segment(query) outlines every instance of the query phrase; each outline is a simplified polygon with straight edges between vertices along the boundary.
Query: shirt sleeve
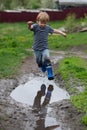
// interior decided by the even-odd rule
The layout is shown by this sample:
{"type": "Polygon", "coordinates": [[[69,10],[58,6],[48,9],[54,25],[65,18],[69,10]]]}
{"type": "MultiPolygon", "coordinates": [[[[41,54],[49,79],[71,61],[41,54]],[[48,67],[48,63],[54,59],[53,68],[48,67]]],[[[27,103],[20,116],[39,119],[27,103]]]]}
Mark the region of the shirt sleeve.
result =
{"type": "Polygon", "coordinates": [[[37,27],[37,24],[33,24],[32,26],[33,26],[31,30],[31,31],[35,31],[37,27]]]}
{"type": "Polygon", "coordinates": [[[54,29],[52,27],[48,26],[49,30],[49,33],[52,34],[54,33],[54,29]]]}

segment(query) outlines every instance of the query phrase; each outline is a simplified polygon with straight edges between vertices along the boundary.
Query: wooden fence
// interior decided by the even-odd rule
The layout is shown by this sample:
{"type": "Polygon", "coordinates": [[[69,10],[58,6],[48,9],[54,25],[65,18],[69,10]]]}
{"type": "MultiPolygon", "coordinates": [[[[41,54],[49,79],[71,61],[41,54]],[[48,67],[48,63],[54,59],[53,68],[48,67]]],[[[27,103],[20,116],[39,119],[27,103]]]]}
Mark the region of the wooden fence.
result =
{"type": "MultiPolygon", "coordinates": [[[[11,11],[13,12],[9,11],[0,11],[0,22],[27,22],[29,20],[35,21],[36,19],[36,17],[39,11],[11,11]]],[[[49,11],[45,11],[50,15],[50,20],[52,21],[61,20],[65,19],[68,14],[72,14],[72,13],[76,14],[76,17],[79,18],[86,16],[84,15],[87,14],[87,7],[77,7],[73,8],[65,9],[61,11],[56,11],[58,10],[54,11],[53,10],[49,11]]]]}

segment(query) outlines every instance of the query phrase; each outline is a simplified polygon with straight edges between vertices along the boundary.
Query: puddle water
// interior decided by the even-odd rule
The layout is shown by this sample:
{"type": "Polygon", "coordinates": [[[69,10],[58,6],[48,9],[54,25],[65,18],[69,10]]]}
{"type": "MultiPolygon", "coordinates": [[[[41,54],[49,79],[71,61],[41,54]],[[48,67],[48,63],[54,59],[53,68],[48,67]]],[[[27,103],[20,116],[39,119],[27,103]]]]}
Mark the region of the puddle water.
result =
{"type": "MultiPolygon", "coordinates": [[[[30,79],[27,83],[19,85],[16,89],[13,90],[10,96],[17,101],[23,103],[23,104],[27,104],[31,106],[33,105],[33,102],[38,90],[40,90],[41,85],[44,84],[45,84],[48,89],[49,84],[52,84],[54,87],[54,91],[53,89],[52,96],[50,102],[50,103],[62,100],[63,99],[69,99],[69,94],[64,90],[60,88],[55,84],[54,80],[50,81],[47,79],[47,76],[43,77],[38,76],[34,77],[33,74],[31,78],[30,76],[30,79]]],[[[42,103],[44,98],[45,97],[42,97],[42,103]]]]}
{"type": "Polygon", "coordinates": [[[58,120],[55,119],[57,118],[51,117],[51,113],[53,113],[53,110],[50,108],[47,109],[47,114],[45,118],[45,128],[47,128],[48,126],[49,130],[53,130],[51,129],[56,130],[62,130],[60,125],[60,121],[59,123],[58,120]]]}

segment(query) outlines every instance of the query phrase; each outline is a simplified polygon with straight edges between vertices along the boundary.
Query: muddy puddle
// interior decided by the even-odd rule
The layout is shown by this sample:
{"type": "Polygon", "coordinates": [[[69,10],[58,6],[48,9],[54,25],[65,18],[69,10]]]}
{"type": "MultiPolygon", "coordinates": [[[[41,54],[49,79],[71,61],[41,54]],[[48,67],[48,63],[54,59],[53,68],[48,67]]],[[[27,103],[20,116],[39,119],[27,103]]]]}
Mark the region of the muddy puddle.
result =
{"type": "MultiPolygon", "coordinates": [[[[62,130],[61,126],[61,122],[60,122],[57,117],[56,119],[56,114],[54,110],[50,105],[50,104],[55,103],[59,101],[61,101],[65,99],[69,99],[70,97],[67,91],[64,90],[60,88],[58,82],[56,85],[55,80],[48,80],[46,72],[45,74],[42,74],[42,72],[38,73],[35,74],[31,73],[29,74],[27,82],[23,83],[19,83],[21,84],[15,88],[11,93],[10,95],[12,99],[13,99],[18,102],[22,103],[24,105],[28,105],[29,107],[38,119],[37,120],[34,127],[30,126],[30,124],[28,121],[25,126],[25,130],[62,130]],[[37,94],[37,92],[41,89],[41,85],[44,84],[46,85],[46,92],[44,93],[47,93],[48,86],[51,85],[49,84],[53,85],[54,89],[52,92],[51,98],[49,104],[45,107],[44,107],[38,112],[32,109],[32,106],[34,102],[35,97],[37,94]]],[[[52,59],[52,63],[55,64],[62,58],[64,57],[61,56],[54,56],[52,59]]],[[[41,104],[42,104],[45,98],[45,97],[44,95],[41,99],[41,104]]]]}
{"type": "MultiPolygon", "coordinates": [[[[47,76],[43,77],[37,76],[35,78],[33,74],[31,74],[29,78],[31,79],[27,82],[27,83],[19,85],[16,89],[12,91],[11,96],[11,97],[17,101],[22,103],[27,104],[30,106],[34,105],[33,104],[34,98],[36,95],[38,90],[40,90],[41,85],[44,84],[46,85],[46,89],[49,85],[50,84],[52,84],[54,86],[54,90],[53,90],[51,99],[50,103],[65,99],[69,98],[69,94],[64,90],[60,88],[59,87],[58,83],[57,86],[54,81],[49,81],[47,78],[47,76]]],[[[42,102],[44,98],[45,97],[42,97],[42,102]]]]}
{"type": "MultiPolygon", "coordinates": [[[[31,73],[28,79],[29,79],[26,83],[22,84],[21,84],[12,91],[10,95],[15,101],[20,102],[24,105],[27,104],[30,108],[31,110],[32,108],[32,104],[33,106],[35,96],[36,96],[38,91],[39,91],[42,84],[45,84],[46,86],[46,92],[47,94],[47,89],[50,84],[54,86],[54,89],[51,96],[50,104],[52,104],[52,103],[60,101],[64,99],[69,99],[70,97],[67,91],[64,90],[60,88],[58,84],[56,84],[54,80],[48,80],[47,78],[47,74],[41,75],[42,74],[38,74],[38,76],[35,76],[35,75],[31,73]]],[[[47,129],[45,130],[62,130],[60,124],[61,124],[58,120],[58,119],[56,120],[55,116],[53,117],[54,114],[50,114],[53,113],[53,109],[49,106],[47,106],[43,108],[42,109],[40,112],[35,112],[34,110],[34,112],[39,118],[36,123],[36,126],[34,130],[39,130],[39,129],[43,130],[47,129]]],[[[43,103],[45,97],[44,95],[41,99],[41,103],[43,103]]],[[[24,129],[27,130],[27,127],[24,129]]]]}

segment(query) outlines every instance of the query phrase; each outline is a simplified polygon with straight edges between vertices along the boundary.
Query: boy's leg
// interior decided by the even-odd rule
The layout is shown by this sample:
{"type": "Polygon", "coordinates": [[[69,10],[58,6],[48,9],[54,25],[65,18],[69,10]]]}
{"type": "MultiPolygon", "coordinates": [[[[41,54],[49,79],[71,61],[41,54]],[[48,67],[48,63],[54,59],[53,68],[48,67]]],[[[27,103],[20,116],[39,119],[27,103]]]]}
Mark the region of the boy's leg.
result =
{"type": "Polygon", "coordinates": [[[42,55],[40,51],[34,51],[35,56],[36,60],[36,62],[38,65],[38,67],[42,67],[42,55]]]}
{"type": "Polygon", "coordinates": [[[51,63],[48,58],[46,61],[47,62],[47,66],[46,69],[48,74],[48,78],[49,80],[53,80],[54,78],[52,67],[51,63]]]}
{"type": "Polygon", "coordinates": [[[52,65],[51,64],[49,50],[47,49],[45,49],[42,54],[42,61],[45,65],[45,69],[46,69],[48,74],[48,78],[49,80],[53,80],[54,78],[52,69],[52,65]]]}
{"type": "Polygon", "coordinates": [[[49,51],[50,50],[46,49],[42,51],[42,68],[41,68],[44,73],[46,70],[46,65],[47,67],[46,60],[46,59],[50,57],[49,55],[49,51]]]}

